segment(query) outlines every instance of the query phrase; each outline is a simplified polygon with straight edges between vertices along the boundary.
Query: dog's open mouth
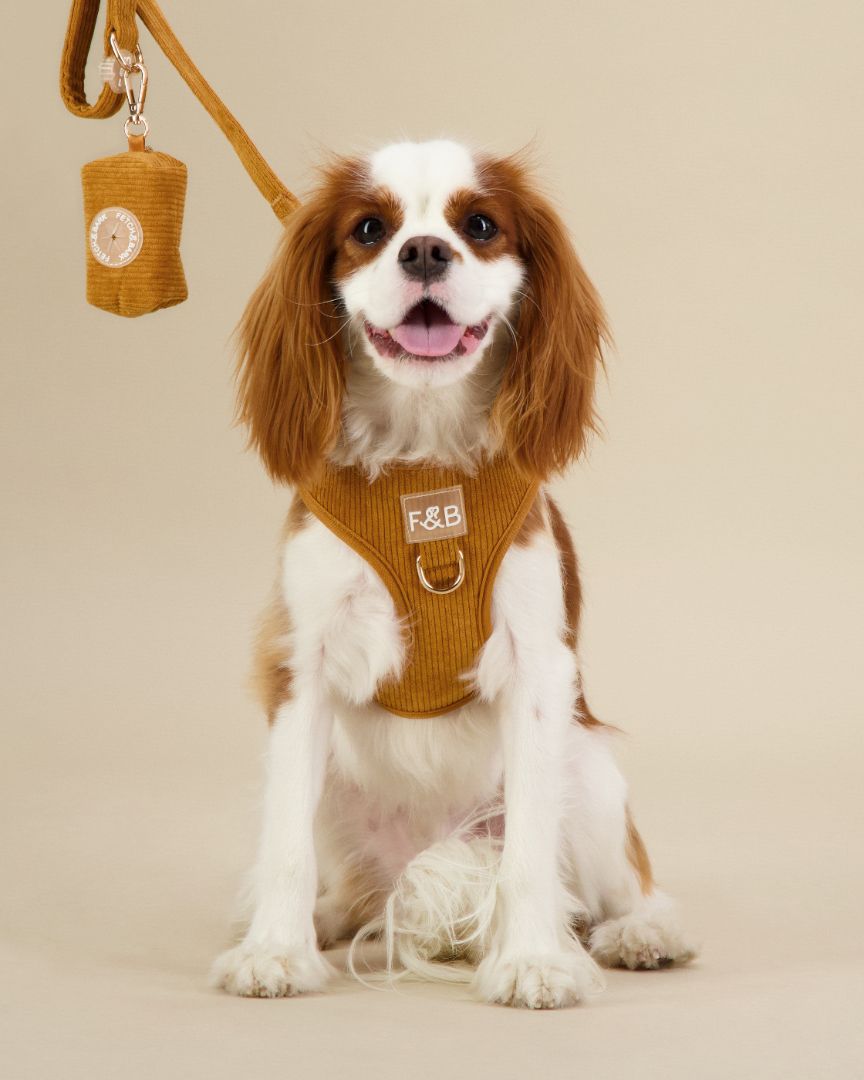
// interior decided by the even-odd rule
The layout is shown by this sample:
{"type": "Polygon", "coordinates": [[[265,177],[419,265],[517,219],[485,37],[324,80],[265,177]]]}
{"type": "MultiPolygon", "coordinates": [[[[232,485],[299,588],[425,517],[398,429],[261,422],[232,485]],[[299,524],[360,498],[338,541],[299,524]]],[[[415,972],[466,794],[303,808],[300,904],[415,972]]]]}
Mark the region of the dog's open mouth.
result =
{"type": "Polygon", "coordinates": [[[403,322],[389,330],[378,328],[366,321],[365,328],[368,337],[380,355],[395,358],[406,356],[410,359],[435,360],[469,355],[476,350],[487,333],[489,326],[489,318],[476,325],[468,326],[455,323],[441,306],[428,299],[417,304],[408,311],[403,322]]]}

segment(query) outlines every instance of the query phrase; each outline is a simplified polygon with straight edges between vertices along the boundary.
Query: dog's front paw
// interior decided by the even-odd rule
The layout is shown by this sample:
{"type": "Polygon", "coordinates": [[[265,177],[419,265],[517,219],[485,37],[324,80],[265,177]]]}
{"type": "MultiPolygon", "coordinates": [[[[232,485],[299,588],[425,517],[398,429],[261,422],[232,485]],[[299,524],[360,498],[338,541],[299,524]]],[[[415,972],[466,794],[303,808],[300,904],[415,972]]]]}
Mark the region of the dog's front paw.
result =
{"type": "Polygon", "coordinates": [[[560,1008],[574,1005],[603,990],[605,985],[603,977],[594,961],[582,950],[542,955],[525,955],[493,952],[482,961],[475,976],[474,989],[481,998],[490,1002],[513,1006],[540,1009],[560,1008]]]}
{"type": "Polygon", "coordinates": [[[307,947],[295,948],[274,948],[244,942],[220,955],[213,965],[211,980],[213,985],[235,995],[253,997],[283,997],[321,990],[334,973],[333,968],[316,949],[307,947]]]}

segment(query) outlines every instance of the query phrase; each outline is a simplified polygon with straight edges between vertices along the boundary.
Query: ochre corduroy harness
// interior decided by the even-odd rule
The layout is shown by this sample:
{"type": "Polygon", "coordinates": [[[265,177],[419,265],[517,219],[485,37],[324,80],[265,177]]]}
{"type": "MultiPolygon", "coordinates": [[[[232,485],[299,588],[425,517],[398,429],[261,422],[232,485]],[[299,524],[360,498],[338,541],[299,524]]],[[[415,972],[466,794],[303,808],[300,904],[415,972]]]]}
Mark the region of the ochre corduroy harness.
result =
{"type": "Polygon", "coordinates": [[[503,557],[534,502],[539,483],[525,478],[506,458],[499,456],[471,475],[440,466],[396,466],[372,482],[359,468],[326,466],[313,484],[298,489],[305,506],[377,571],[393,599],[398,614],[407,621],[409,652],[400,678],[380,683],[375,700],[389,712],[408,717],[430,717],[444,714],[470,701],[475,693],[465,676],[474,667],[480,650],[491,631],[491,598],[495,577],[503,557]]]}

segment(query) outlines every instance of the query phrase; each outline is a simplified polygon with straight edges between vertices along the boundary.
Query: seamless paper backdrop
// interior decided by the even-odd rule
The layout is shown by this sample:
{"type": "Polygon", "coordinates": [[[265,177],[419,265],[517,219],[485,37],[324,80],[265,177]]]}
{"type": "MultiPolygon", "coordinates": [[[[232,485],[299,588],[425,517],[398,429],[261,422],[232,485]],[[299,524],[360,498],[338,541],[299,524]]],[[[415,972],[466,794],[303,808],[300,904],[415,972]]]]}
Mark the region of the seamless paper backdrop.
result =
{"type": "Polygon", "coordinates": [[[222,1077],[282,1070],[298,1076],[573,1076],[848,1078],[861,1075],[861,596],[862,148],[861,5],[841,2],[472,2],[184,4],[164,2],[179,37],[289,185],[302,192],[325,149],[352,150],[403,137],[455,136],[503,153],[534,141],[540,170],[607,305],[616,340],[599,400],[606,434],[556,488],[577,537],[587,598],[582,646],[589,699],[597,714],[627,731],[621,742],[635,810],[663,885],[680,897],[704,955],[692,970],[612,975],[608,993],[588,1008],[540,1017],[474,1005],[460,989],[420,985],[380,994],[346,980],[325,997],[271,1003],[230,1000],[206,989],[207,965],[226,942],[234,895],[254,844],[265,727],[245,686],[252,629],[274,573],[277,535],[289,495],[273,488],[232,424],[231,331],[277,240],[278,225],[209,119],[144,33],[151,143],[188,163],[189,187],[183,253],[191,297],[183,306],[128,322],[86,307],[79,166],[123,147],[122,118],[89,124],[64,113],[55,84],[66,4],[20,5],[3,41],[2,464],[3,735],[2,1039],[7,1077],[222,1077]]]}

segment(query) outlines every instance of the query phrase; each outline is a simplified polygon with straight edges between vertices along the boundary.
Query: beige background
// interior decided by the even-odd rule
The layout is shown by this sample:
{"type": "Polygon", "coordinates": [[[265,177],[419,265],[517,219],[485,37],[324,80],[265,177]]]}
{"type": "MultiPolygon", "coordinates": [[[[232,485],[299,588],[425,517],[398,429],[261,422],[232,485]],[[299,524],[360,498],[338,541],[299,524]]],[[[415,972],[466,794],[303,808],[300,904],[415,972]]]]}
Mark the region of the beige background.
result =
{"type": "Polygon", "coordinates": [[[219,3],[165,5],[181,38],[289,184],[302,190],[321,148],[354,149],[402,136],[454,135],[506,152],[536,137],[541,165],[607,304],[618,342],[600,402],[608,434],[558,488],[578,539],[587,595],[583,651],[593,708],[630,733],[622,745],[637,814],[663,883],[678,895],[705,951],[692,970],[612,975],[608,992],[591,1007],[552,1015],[517,1014],[471,1003],[462,992],[428,985],[382,994],[345,981],[324,997],[278,1002],[235,1001],[205,988],[207,964],[226,941],[233,894],[252,850],[265,729],[245,687],[252,623],[269,585],[286,492],[273,489],[231,423],[230,331],[275,242],[278,226],[213,126],[146,37],[153,145],[185,159],[191,173],[183,253],[192,296],[187,304],[132,323],[85,306],[78,167],[122,147],[121,120],[87,124],[64,113],[54,72],[66,13],[56,2],[18,6],[2,42],[4,194],[2,281],[3,596],[2,921],[3,1074],[11,1079],[259,1076],[854,1077],[864,1076],[861,1021],[861,475],[862,17],[858,2],[514,2],[219,3]]]}

